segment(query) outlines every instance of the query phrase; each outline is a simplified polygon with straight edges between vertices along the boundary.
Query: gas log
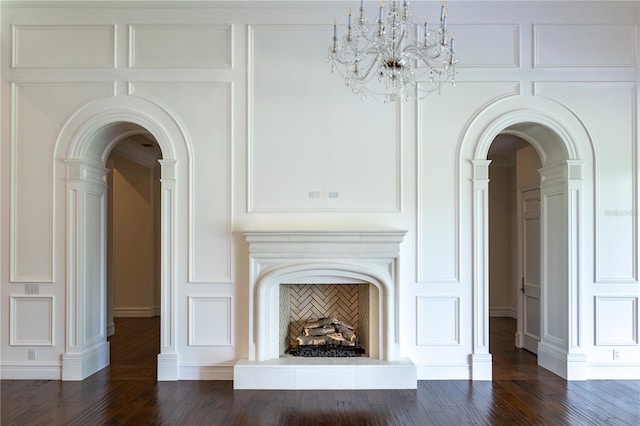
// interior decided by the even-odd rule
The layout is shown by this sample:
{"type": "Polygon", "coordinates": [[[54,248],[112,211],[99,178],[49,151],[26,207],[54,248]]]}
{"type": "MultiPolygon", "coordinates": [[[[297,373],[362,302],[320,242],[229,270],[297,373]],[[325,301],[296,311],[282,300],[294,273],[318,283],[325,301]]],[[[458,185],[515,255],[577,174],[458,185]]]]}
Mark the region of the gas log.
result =
{"type": "Polygon", "coordinates": [[[354,327],[351,325],[334,317],[335,318],[324,318],[307,320],[303,325],[302,334],[297,337],[296,341],[298,345],[332,345],[355,346],[357,338],[354,332],[354,327]]]}
{"type": "Polygon", "coordinates": [[[334,317],[307,320],[303,325],[301,333],[296,339],[296,343],[290,348],[289,352],[291,355],[305,357],[357,357],[364,353],[364,349],[357,345],[357,339],[353,326],[334,317]]]}

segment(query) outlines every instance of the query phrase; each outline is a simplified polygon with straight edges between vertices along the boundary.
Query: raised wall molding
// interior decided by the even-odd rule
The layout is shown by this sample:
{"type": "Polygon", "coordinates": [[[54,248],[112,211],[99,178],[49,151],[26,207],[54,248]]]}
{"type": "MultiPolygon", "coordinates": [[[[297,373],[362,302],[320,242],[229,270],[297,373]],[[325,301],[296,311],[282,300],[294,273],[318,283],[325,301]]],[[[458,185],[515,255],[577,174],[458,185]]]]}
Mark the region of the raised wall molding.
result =
{"type": "Polygon", "coordinates": [[[638,296],[595,296],[594,300],[595,316],[595,346],[637,346],[639,342],[638,317],[638,296]]]}
{"type": "MultiPolygon", "coordinates": [[[[636,141],[638,136],[637,119],[638,83],[628,81],[599,81],[565,82],[534,82],[535,94],[561,104],[569,110],[576,110],[576,115],[585,123],[592,122],[587,114],[598,116],[611,113],[619,115],[623,111],[628,113],[627,126],[608,127],[606,122],[594,128],[591,123],[590,135],[592,144],[608,139],[608,143],[594,150],[596,156],[593,168],[594,180],[594,251],[595,259],[593,271],[593,281],[602,284],[638,284],[639,255],[638,231],[639,227],[638,214],[640,199],[638,195],[638,158],[639,152],[636,141]],[[613,246],[618,251],[623,249],[628,250],[625,254],[626,272],[617,276],[603,269],[603,257],[610,253],[613,246]],[[597,104],[585,109],[582,104],[577,111],[575,102],[580,102],[579,92],[592,94],[596,90],[602,91],[603,96],[616,96],[607,102],[603,99],[601,107],[597,104]],[[601,177],[610,173],[619,173],[623,167],[629,170],[628,180],[604,184],[601,177]],[[613,190],[618,192],[623,190],[627,193],[624,204],[620,204],[620,198],[614,204],[607,204],[607,195],[613,190]],[[629,231],[623,231],[621,227],[626,227],[629,231]]],[[[618,271],[622,271],[621,261],[618,257],[618,271]]],[[[581,176],[568,179],[582,179],[581,176]]],[[[571,166],[567,172],[572,173],[571,166]]],[[[548,179],[554,178],[552,173],[548,179]]]]}
{"type": "MultiPolygon", "coordinates": [[[[216,111],[215,104],[210,113],[225,117],[222,124],[225,128],[217,129],[226,135],[208,143],[202,138],[215,136],[207,134],[203,136],[191,134],[190,139],[198,136],[203,143],[189,145],[189,153],[192,163],[189,169],[189,198],[188,281],[193,284],[228,284],[232,282],[232,201],[231,187],[233,164],[233,123],[234,119],[233,102],[233,83],[229,81],[204,81],[200,82],[182,81],[133,81],[128,83],[128,91],[130,96],[141,96],[167,109],[168,101],[156,93],[141,93],[143,89],[154,89],[193,88],[201,92],[207,89],[220,90],[224,92],[224,97],[217,105],[225,111],[216,111]],[[205,246],[211,239],[213,234],[202,234],[195,231],[200,225],[199,220],[204,220],[209,226],[213,217],[216,223],[225,223],[224,231],[216,230],[217,236],[224,234],[224,253],[217,247],[205,246]],[[212,252],[217,256],[224,256],[224,266],[215,271],[210,270],[212,252]],[[212,195],[212,188],[218,189],[223,195],[212,195]],[[204,211],[205,220],[197,216],[199,211],[204,211]],[[197,180],[196,173],[202,173],[197,180]],[[220,156],[219,151],[225,151],[220,156]]],[[[176,118],[181,128],[186,129],[186,125],[176,118]]]]}
{"type": "Polygon", "coordinates": [[[299,64],[315,64],[303,67],[311,75],[305,75],[287,64],[293,58],[288,55],[274,56],[270,44],[291,43],[294,50],[308,37],[309,43],[318,43],[313,33],[324,34],[327,27],[323,25],[248,25],[248,27],[247,178],[247,210],[248,214],[316,212],[400,213],[402,209],[402,108],[398,105],[364,104],[356,97],[351,98],[359,107],[351,110],[354,119],[368,123],[357,132],[353,126],[346,127],[348,131],[337,134],[318,120],[331,105],[327,97],[309,110],[301,111],[295,107],[295,96],[309,96],[295,86],[305,84],[311,79],[327,86],[314,87],[314,92],[341,91],[347,90],[338,78],[323,78],[330,72],[324,59],[312,53],[293,61],[299,64]],[[265,96],[271,85],[283,88],[275,100],[289,100],[274,106],[274,100],[265,96]],[[269,137],[281,129],[279,119],[296,128],[277,137],[269,137]],[[288,161],[292,149],[308,156],[295,163],[288,161]],[[274,193],[273,186],[291,188],[286,192],[274,193]],[[392,120],[392,126],[378,125],[388,119],[392,120]],[[318,197],[310,197],[309,192],[318,192],[318,197]],[[331,192],[339,192],[339,197],[330,197],[331,192]],[[369,151],[366,157],[356,153],[369,151]],[[309,149],[301,149],[305,143],[309,149]],[[393,114],[387,110],[394,108],[393,114]]]}
{"type": "Polygon", "coordinates": [[[115,68],[116,60],[116,25],[12,25],[12,67],[18,69],[80,69],[115,68]]]}
{"type": "Polygon", "coordinates": [[[188,296],[188,346],[229,346],[233,345],[232,331],[232,302],[230,297],[188,296]]]}
{"type": "Polygon", "coordinates": [[[233,36],[232,25],[228,24],[136,24],[129,25],[129,68],[162,68],[166,69],[211,68],[229,69],[233,67],[233,36]]]}
{"type": "Polygon", "coordinates": [[[638,46],[637,26],[625,24],[614,25],[554,24],[539,24],[534,26],[534,67],[633,67],[637,66],[638,46]]]}
{"type": "MultiPolygon", "coordinates": [[[[435,242],[427,239],[427,229],[430,222],[424,213],[431,210],[425,206],[433,201],[426,195],[425,182],[425,156],[424,141],[426,137],[426,130],[422,120],[418,120],[416,126],[416,168],[417,172],[416,179],[417,188],[416,193],[416,280],[418,284],[460,284],[461,268],[461,223],[462,219],[460,207],[461,203],[461,187],[463,183],[460,179],[462,160],[460,156],[460,142],[458,140],[453,159],[455,166],[452,176],[455,193],[452,198],[452,210],[455,216],[454,220],[453,251],[453,265],[448,274],[434,275],[424,264],[423,259],[427,250],[426,244],[435,242]]],[[[519,94],[521,90],[520,82],[507,82],[467,81],[458,83],[456,85],[469,87],[494,85],[499,89],[497,94],[485,100],[479,109],[481,110],[498,101],[519,94]]],[[[421,116],[425,107],[423,102],[417,102],[417,117],[421,116]]],[[[433,180],[431,183],[437,187],[438,183],[433,180]]],[[[460,137],[457,133],[455,137],[460,137]]]]}
{"type": "Polygon", "coordinates": [[[456,49],[459,60],[458,67],[463,68],[469,67],[478,68],[516,68],[520,66],[520,24],[506,24],[491,23],[487,24],[458,24],[449,26],[456,34],[456,49]],[[490,50],[486,47],[491,44],[490,50]]]}
{"type": "Polygon", "coordinates": [[[40,295],[11,295],[9,306],[10,310],[9,315],[10,322],[9,327],[10,334],[9,345],[14,346],[54,346],[54,340],[55,320],[54,305],[54,296],[40,295]]]}
{"type": "Polygon", "coordinates": [[[416,346],[460,346],[460,296],[417,296],[417,327],[416,346]],[[446,323],[447,327],[443,327],[446,323]]]}
{"type": "MultiPolygon", "coordinates": [[[[39,134],[37,138],[32,133],[43,130],[44,124],[37,128],[26,123],[27,113],[22,109],[34,103],[34,94],[41,90],[61,91],[79,89],[87,91],[76,98],[78,102],[87,102],[112,95],[114,88],[113,81],[80,81],[70,82],[48,81],[24,81],[19,83],[11,82],[11,223],[10,278],[12,282],[53,283],[56,272],[56,252],[54,248],[56,237],[56,214],[53,204],[55,180],[54,176],[55,164],[49,149],[35,149],[29,146],[45,138],[39,134]],[[34,177],[34,167],[45,174],[50,180],[34,177]],[[22,138],[34,138],[29,144],[19,143],[22,138]],[[29,193],[28,200],[21,200],[21,193],[29,193]],[[28,153],[29,163],[22,154],[25,149],[28,153]],[[25,254],[20,247],[30,247],[29,252],[25,254]],[[24,265],[24,259],[29,259],[29,265],[24,265]],[[45,220],[39,218],[48,215],[45,220]],[[22,93],[29,90],[36,92],[22,93]],[[29,101],[21,102],[26,97],[29,101]]],[[[72,103],[66,106],[60,102],[60,111],[72,111],[79,106],[72,103]]],[[[60,130],[47,122],[49,131],[60,130]]],[[[58,135],[46,133],[46,138],[54,138],[58,135]]],[[[52,117],[46,118],[50,120],[56,120],[52,117]]]]}

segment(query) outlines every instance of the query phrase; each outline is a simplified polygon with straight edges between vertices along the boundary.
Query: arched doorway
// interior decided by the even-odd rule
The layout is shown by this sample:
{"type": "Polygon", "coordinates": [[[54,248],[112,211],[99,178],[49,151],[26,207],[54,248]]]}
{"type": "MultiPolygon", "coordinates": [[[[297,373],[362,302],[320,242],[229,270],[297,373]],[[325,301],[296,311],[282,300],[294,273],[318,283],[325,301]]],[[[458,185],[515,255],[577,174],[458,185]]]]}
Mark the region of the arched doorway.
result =
{"type": "Polygon", "coordinates": [[[109,344],[107,340],[106,229],[107,204],[106,197],[108,168],[105,168],[108,155],[119,142],[135,135],[150,134],[159,146],[164,160],[159,160],[161,177],[160,190],[160,317],[160,352],[158,356],[158,380],[177,380],[177,366],[175,318],[175,278],[176,265],[179,261],[176,246],[178,237],[177,206],[181,203],[187,205],[180,197],[186,196],[188,185],[188,167],[179,173],[176,166],[180,158],[188,166],[188,144],[175,119],[155,105],[138,98],[128,97],[97,100],[86,105],[74,114],[63,128],[56,144],[56,159],[62,160],[58,169],[57,190],[66,193],[66,205],[55,207],[66,220],[66,310],[65,351],[62,362],[62,380],[81,380],[109,365],[109,344]]]}
{"type": "Polygon", "coordinates": [[[160,162],[163,153],[154,138],[148,132],[128,136],[115,146],[108,157],[106,165],[108,170],[107,199],[107,334],[110,345],[110,373],[152,377],[157,377],[155,358],[159,352],[160,288],[160,162]],[[129,349],[136,345],[142,349],[135,357],[129,356],[129,349]]]}
{"type": "Polygon", "coordinates": [[[538,109],[526,108],[514,101],[495,104],[477,116],[467,128],[461,149],[461,161],[471,158],[470,178],[472,185],[471,216],[473,244],[472,250],[473,332],[472,377],[476,380],[491,380],[492,358],[488,348],[489,328],[488,289],[488,175],[490,162],[487,158],[489,147],[499,134],[518,136],[533,146],[541,159],[540,214],[541,295],[540,300],[540,342],[538,346],[538,364],[564,378],[572,380],[586,379],[586,358],[582,349],[581,304],[579,289],[581,250],[579,236],[583,230],[583,180],[591,174],[584,164],[593,164],[590,138],[582,125],[569,111],[550,101],[537,99],[529,104],[540,104],[538,109]]]}
{"type": "Polygon", "coordinates": [[[519,377],[530,368],[532,363],[537,364],[537,348],[540,338],[540,207],[540,176],[538,171],[542,165],[539,157],[533,146],[516,136],[500,134],[494,139],[488,152],[489,168],[489,287],[490,351],[493,362],[493,378],[509,378],[515,372],[519,377]],[[530,355],[519,349],[525,349],[530,355]]]}

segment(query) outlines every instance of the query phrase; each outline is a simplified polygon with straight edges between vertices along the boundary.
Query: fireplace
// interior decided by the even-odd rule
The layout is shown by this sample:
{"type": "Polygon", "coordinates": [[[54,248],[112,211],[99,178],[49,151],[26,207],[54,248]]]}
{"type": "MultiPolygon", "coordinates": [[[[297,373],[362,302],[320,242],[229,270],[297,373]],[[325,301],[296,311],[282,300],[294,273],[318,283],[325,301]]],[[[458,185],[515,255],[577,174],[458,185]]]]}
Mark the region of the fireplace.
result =
{"type": "Polygon", "coordinates": [[[249,245],[249,332],[249,358],[239,360],[234,368],[234,388],[239,389],[354,389],[417,388],[416,368],[412,361],[399,357],[397,297],[400,285],[397,276],[400,247],[405,231],[327,232],[300,232],[258,231],[243,233],[249,245]],[[366,286],[367,300],[358,302],[360,306],[366,306],[367,356],[354,358],[305,358],[285,356],[283,349],[283,307],[282,298],[288,285],[302,286],[309,285],[366,286]]]}

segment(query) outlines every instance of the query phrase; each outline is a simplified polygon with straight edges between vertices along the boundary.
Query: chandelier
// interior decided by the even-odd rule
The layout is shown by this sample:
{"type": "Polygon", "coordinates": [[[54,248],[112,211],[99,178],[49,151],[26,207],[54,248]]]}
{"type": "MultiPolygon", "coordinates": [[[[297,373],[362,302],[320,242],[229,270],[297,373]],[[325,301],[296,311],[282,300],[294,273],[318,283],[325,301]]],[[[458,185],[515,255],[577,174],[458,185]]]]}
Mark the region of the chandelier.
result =
{"type": "Polygon", "coordinates": [[[447,11],[444,0],[442,0],[438,25],[430,25],[426,17],[423,22],[419,22],[409,10],[409,1],[390,1],[388,6],[382,1],[379,7],[377,17],[370,24],[365,16],[364,0],[360,0],[359,15],[354,17],[349,9],[346,34],[339,37],[337,24],[334,19],[332,44],[329,49],[328,59],[332,69],[343,77],[347,86],[364,99],[369,96],[385,102],[406,101],[410,98],[422,99],[431,92],[439,92],[443,83],[455,83],[454,34],[447,30],[447,11]]]}

